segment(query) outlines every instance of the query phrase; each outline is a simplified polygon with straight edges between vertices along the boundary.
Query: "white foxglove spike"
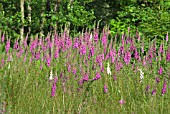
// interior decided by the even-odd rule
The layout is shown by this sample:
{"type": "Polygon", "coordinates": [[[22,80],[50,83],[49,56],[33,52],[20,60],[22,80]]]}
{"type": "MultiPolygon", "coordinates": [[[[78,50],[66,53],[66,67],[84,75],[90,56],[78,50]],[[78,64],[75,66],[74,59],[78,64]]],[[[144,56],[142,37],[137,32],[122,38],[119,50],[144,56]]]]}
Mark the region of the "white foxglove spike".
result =
{"type": "Polygon", "coordinates": [[[90,35],[90,41],[92,41],[92,32],[90,35]]]}
{"type": "Polygon", "coordinates": [[[9,62],[8,69],[10,69],[10,64],[9,62]]]}
{"type": "Polygon", "coordinates": [[[139,69],[140,73],[140,77],[141,81],[141,83],[144,78],[144,71],[143,73],[142,69],[139,69]]]}
{"type": "Polygon", "coordinates": [[[51,68],[49,80],[52,81],[53,79],[53,73],[51,68]]]}
{"type": "Polygon", "coordinates": [[[111,72],[109,63],[108,61],[107,70],[107,74],[111,75],[111,72]]]}

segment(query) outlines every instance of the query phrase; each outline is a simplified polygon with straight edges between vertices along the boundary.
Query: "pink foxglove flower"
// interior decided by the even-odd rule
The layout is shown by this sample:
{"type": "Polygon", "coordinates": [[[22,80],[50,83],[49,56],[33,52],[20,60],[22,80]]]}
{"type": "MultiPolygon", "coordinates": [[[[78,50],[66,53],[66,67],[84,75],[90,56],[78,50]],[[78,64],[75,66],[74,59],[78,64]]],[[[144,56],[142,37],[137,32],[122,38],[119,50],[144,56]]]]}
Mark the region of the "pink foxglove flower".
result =
{"type": "Polygon", "coordinates": [[[149,92],[150,86],[151,85],[147,85],[146,88],[146,92],[149,92]]]}
{"type": "Polygon", "coordinates": [[[113,77],[114,81],[118,80],[117,79],[116,75],[115,73],[113,77]]]}
{"type": "Polygon", "coordinates": [[[144,52],[144,44],[142,42],[141,50],[143,54],[144,52]]]}
{"type": "Polygon", "coordinates": [[[102,64],[101,68],[101,72],[104,72],[104,66],[102,64]]]}
{"type": "Polygon", "coordinates": [[[75,75],[77,71],[76,68],[73,68],[72,73],[75,75]]]}
{"type": "Polygon", "coordinates": [[[107,93],[108,91],[107,85],[105,83],[104,88],[104,93],[107,93]]]}
{"type": "Polygon", "coordinates": [[[9,39],[6,43],[5,50],[6,48],[6,52],[7,54],[10,48],[10,41],[9,39]]]}
{"type": "Polygon", "coordinates": [[[119,101],[120,105],[123,105],[125,102],[125,100],[121,100],[119,101]]]}
{"type": "Polygon", "coordinates": [[[58,48],[55,50],[54,57],[56,60],[59,56],[59,50],[58,48]]]}
{"type": "Polygon", "coordinates": [[[156,89],[154,89],[151,94],[154,95],[156,94],[156,89]]]}
{"type": "Polygon", "coordinates": [[[131,54],[128,50],[125,54],[124,58],[124,62],[126,63],[127,66],[130,62],[131,58],[131,54]]]}
{"type": "Polygon", "coordinates": [[[166,87],[167,85],[165,79],[164,82],[162,90],[162,95],[164,95],[166,91],[166,87]]]}
{"type": "Polygon", "coordinates": [[[71,65],[68,65],[68,66],[69,67],[67,68],[69,73],[71,70],[71,65]]]}
{"type": "Polygon", "coordinates": [[[166,42],[168,42],[168,33],[167,31],[166,38],[166,42]]]}
{"type": "Polygon", "coordinates": [[[94,35],[94,42],[97,43],[98,43],[98,34],[95,30],[94,35]]]}
{"type": "Polygon", "coordinates": [[[158,77],[156,77],[156,83],[158,84],[160,82],[160,78],[158,77]]]}
{"type": "Polygon", "coordinates": [[[79,45],[78,38],[75,38],[74,41],[73,49],[79,48],[78,47],[79,45]]]}
{"type": "Polygon", "coordinates": [[[54,78],[52,89],[51,96],[54,97],[56,93],[56,84],[58,80],[58,77],[57,76],[55,77],[54,78]]]}
{"type": "Polygon", "coordinates": [[[81,46],[80,51],[80,55],[85,55],[86,53],[86,44],[85,44],[81,46]]]}
{"type": "Polygon", "coordinates": [[[160,54],[163,53],[163,45],[161,44],[159,48],[159,52],[160,54]]]}
{"type": "Polygon", "coordinates": [[[99,73],[97,71],[96,76],[97,77],[93,78],[93,81],[96,80],[100,79],[101,77],[99,73]]]}
{"type": "Polygon", "coordinates": [[[163,67],[161,65],[160,68],[158,72],[161,76],[163,72],[163,67]]]}
{"type": "Polygon", "coordinates": [[[105,34],[103,34],[102,38],[102,42],[103,46],[106,46],[107,44],[107,35],[105,34]]]}
{"type": "Polygon", "coordinates": [[[4,43],[4,38],[5,36],[4,33],[1,39],[2,43],[4,43]]]}
{"type": "MultiPolygon", "coordinates": [[[[169,61],[170,61],[170,51],[168,50],[166,54],[166,60],[169,61]]],[[[170,47],[168,48],[169,50],[170,48],[170,47]]]]}
{"type": "Polygon", "coordinates": [[[51,63],[51,58],[49,56],[46,60],[46,63],[49,68],[51,63]]]}

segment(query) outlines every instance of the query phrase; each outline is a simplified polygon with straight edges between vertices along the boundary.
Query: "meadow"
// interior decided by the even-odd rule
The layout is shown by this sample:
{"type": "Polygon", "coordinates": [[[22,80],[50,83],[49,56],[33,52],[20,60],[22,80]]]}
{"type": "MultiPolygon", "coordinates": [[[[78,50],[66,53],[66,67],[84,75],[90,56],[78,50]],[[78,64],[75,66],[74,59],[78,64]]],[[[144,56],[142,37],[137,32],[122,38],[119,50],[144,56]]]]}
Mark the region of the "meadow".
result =
{"type": "Polygon", "coordinates": [[[0,37],[0,84],[0,113],[23,114],[58,114],[121,114],[166,114],[170,113],[170,45],[167,32],[165,39],[160,42],[156,38],[151,41],[147,42],[137,32],[132,34],[131,35],[130,28],[127,33],[111,37],[108,29],[104,28],[100,33],[96,27],[93,31],[86,31],[73,38],[69,35],[69,31],[65,29],[62,33],[49,34],[45,37],[38,36],[32,37],[26,36],[23,42],[16,40],[12,46],[10,39],[3,33],[0,37]]]}

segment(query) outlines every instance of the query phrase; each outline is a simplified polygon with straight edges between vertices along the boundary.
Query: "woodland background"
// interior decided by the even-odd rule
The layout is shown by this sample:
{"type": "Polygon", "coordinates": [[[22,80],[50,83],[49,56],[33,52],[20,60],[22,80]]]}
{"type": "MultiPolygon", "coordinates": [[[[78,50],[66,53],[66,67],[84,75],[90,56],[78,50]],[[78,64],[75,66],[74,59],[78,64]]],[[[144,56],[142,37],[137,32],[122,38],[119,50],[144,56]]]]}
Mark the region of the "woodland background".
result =
{"type": "Polygon", "coordinates": [[[127,28],[130,27],[134,34],[138,30],[140,35],[144,37],[148,40],[155,38],[156,36],[158,40],[163,40],[168,31],[170,33],[170,0],[0,0],[0,26],[1,34],[4,33],[12,40],[17,39],[22,39],[28,34],[29,36],[38,34],[42,36],[46,36],[50,32],[61,32],[66,25],[70,29],[70,34],[74,36],[83,30],[87,28],[91,29],[98,24],[101,31],[104,26],[109,25],[111,34],[113,35],[121,33],[127,31],[127,28]]]}

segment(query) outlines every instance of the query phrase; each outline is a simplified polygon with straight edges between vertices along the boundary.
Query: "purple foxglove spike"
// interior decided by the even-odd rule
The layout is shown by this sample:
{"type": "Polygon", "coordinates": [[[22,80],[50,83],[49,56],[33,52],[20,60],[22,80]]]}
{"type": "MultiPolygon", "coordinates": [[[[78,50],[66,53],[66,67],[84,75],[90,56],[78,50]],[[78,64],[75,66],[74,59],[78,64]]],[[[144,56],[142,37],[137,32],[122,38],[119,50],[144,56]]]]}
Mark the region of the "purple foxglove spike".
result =
{"type": "Polygon", "coordinates": [[[97,72],[96,75],[95,79],[94,77],[93,80],[97,80],[101,78],[100,74],[97,72]]]}
{"type": "Polygon", "coordinates": [[[125,102],[125,100],[121,100],[119,101],[120,105],[123,105],[125,102]]]}
{"type": "Polygon", "coordinates": [[[6,48],[6,52],[7,54],[10,48],[10,41],[9,39],[6,43],[5,50],[6,48]]]}
{"type": "Polygon", "coordinates": [[[113,77],[114,81],[118,80],[117,79],[116,75],[115,73],[113,77]]]}
{"type": "Polygon", "coordinates": [[[166,60],[169,61],[170,61],[170,47],[169,47],[166,53],[166,60]]]}
{"type": "Polygon", "coordinates": [[[69,64],[68,66],[68,72],[72,71],[71,70],[71,66],[69,64]]]}
{"type": "Polygon", "coordinates": [[[160,54],[163,53],[163,45],[161,44],[159,48],[159,52],[160,54]]]}
{"type": "Polygon", "coordinates": [[[131,54],[128,50],[125,54],[124,58],[124,62],[126,63],[127,66],[130,62],[131,58],[131,54]]]}
{"type": "Polygon", "coordinates": [[[105,83],[104,88],[104,93],[107,93],[108,91],[107,85],[105,83]]]}
{"type": "Polygon", "coordinates": [[[94,37],[94,41],[97,45],[98,43],[98,34],[95,30],[94,37]]]}
{"type": "Polygon", "coordinates": [[[167,31],[166,38],[166,42],[168,42],[168,33],[167,31]]]}
{"type": "Polygon", "coordinates": [[[157,78],[155,79],[157,84],[160,82],[160,78],[159,77],[155,77],[157,78]]]}
{"type": "Polygon", "coordinates": [[[53,98],[56,94],[56,84],[58,80],[58,79],[57,75],[55,78],[54,76],[54,80],[52,88],[51,95],[53,98]]]}
{"type": "Polygon", "coordinates": [[[150,86],[151,85],[147,85],[146,88],[146,92],[149,92],[150,86]]]}
{"type": "Polygon", "coordinates": [[[5,34],[3,34],[1,40],[3,44],[4,42],[4,40],[5,34]]]}
{"type": "Polygon", "coordinates": [[[156,89],[155,89],[150,93],[153,95],[157,94],[156,93],[156,89]]]}
{"type": "Polygon", "coordinates": [[[164,95],[166,91],[166,87],[167,85],[165,79],[164,82],[162,90],[162,95],[164,95]]]}
{"type": "Polygon", "coordinates": [[[163,67],[161,65],[159,70],[158,72],[160,76],[161,74],[162,76],[163,71],[163,67]]]}

